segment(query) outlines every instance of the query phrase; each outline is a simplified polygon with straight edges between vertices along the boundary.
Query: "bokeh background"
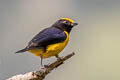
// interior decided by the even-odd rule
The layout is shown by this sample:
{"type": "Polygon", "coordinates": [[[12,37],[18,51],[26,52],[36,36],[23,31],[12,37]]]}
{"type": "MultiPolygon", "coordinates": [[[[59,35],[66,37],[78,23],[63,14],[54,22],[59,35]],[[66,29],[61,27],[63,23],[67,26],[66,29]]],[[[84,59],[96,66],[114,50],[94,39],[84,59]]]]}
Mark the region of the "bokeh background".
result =
{"type": "MultiPolygon", "coordinates": [[[[17,74],[21,74],[32,71],[39,70],[40,68],[40,58],[35,56],[34,56],[28,52],[26,52],[22,54],[14,54],[17,50],[21,49],[26,46],[28,41],[36,34],[43,29],[53,24],[54,22],[62,17],[68,17],[74,19],[77,23],[78,21],[79,25],[75,27],[72,31],[70,35],[70,41],[67,47],[62,51],[60,55],[63,56],[68,54],[74,51],[76,55],[67,61],[60,67],[55,70],[51,71],[53,72],[47,76],[45,80],[120,80],[120,0],[0,0],[0,80],[4,80],[12,76],[17,74]]],[[[44,59],[44,64],[47,64],[55,60],[56,60],[53,56],[52,58],[45,60],[44,59]]]]}

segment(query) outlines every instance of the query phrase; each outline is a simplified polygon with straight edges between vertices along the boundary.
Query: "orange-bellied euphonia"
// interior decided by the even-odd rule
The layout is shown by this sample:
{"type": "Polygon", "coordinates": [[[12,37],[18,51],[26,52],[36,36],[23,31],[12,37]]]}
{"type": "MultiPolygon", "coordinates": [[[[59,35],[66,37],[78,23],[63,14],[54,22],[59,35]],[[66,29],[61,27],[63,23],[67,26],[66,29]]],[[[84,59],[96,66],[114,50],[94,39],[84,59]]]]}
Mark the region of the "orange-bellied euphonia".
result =
{"type": "Polygon", "coordinates": [[[61,58],[58,55],[65,47],[67,44],[69,40],[69,33],[70,33],[72,28],[78,24],[79,23],[75,23],[72,19],[68,18],[61,18],[61,19],[54,23],[52,26],[45,29],[40,32],[28,43],[27,47],[26,47],[23,49],[16,52],[16,53],[20,53],[23,52],[28,51],[32,53],[37,56],[40,56],[41,58],[41,65],[42,63],[42,59],[44,58],[48,58],[52,56],[54,56],[58,58],[61,58]]]}

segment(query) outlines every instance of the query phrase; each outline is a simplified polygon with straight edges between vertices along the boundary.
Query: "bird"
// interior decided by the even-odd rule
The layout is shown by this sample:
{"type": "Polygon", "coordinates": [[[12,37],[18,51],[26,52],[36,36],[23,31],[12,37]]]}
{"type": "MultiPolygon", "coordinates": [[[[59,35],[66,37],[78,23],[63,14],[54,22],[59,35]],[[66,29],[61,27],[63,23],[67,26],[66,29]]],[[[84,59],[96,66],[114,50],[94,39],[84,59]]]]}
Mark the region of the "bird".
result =
{"type": "Polygon", "coordinates": [[[78,25],[78,23],[75,23],[75,21],[69,18],[60,18],[60,19],[56,21],[53,25],[49,27],[44,29],[38,33],[35,37],[33,37],[31,41],[29,41],[27,46],[24,48],[14,53],[22,53],[27,51],[35,55],[35,56],[39,56],[41,59],[41,65],[43,65],[42,62],[43,59],[53,57],[51,56],[55,56],[58,59],[60,59],[59,54],[65,47],[68,43],[69,39],[69,35],[71,31],[74,26],[78,25]]]}

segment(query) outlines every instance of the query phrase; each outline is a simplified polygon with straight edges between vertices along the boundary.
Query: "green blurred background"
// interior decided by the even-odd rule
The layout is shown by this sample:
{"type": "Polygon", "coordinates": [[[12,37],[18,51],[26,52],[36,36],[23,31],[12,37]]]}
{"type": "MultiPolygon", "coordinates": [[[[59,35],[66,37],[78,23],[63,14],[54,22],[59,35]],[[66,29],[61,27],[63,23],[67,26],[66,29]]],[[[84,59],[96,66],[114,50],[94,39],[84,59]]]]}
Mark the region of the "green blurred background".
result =
{"type": "MultiPolygon", "coordinates": [[[[67,47],[62,51],[60,55],[63,56],[68,54],[74,51],[76,55],[67,61],[61,66],[48,75],[45,80],[120,80],[120,0],[0,0],[0,80],[4,80],[12,76],[17,74],[21,74],[32,71],[41,69],[40,68],[40,58],[34,56],[28,52],[26,52],[23,54],[14,54],[17,50],[21,49],[26,46],[28,41],[35,35],[40,31],[45,28],[53,24],[54,22],[62,17],[68,17],[74,19],[77,23],[78,21],[79,25],[75,27],[72,31],[70,35],[70,41],[67,47]]],[[[52,58],[45,60],[44,59],[44,64],[47,64],[56,60],[53,56],[52,58]]]]}

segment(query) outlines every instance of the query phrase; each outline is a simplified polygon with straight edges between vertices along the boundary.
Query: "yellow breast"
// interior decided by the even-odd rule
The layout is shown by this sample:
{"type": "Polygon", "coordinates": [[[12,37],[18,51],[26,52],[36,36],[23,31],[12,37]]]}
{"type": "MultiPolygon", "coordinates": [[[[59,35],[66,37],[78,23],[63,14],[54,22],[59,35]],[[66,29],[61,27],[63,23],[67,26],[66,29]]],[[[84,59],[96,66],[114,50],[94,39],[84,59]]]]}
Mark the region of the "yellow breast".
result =
{"type": "Polygon", "coordinates": [[[37,56],[43,56],[41,57],[46,58],[57,55],[58,54],[64,49],[67,44],[69,40],[69,36],[67,32],[65,31],[64,31],[67,36],[66,40],[62,42],[54,44],[48,45],[45,52],[41,49],[28,50],[30,51],[28,52],[30,52],[37,56]]]}

